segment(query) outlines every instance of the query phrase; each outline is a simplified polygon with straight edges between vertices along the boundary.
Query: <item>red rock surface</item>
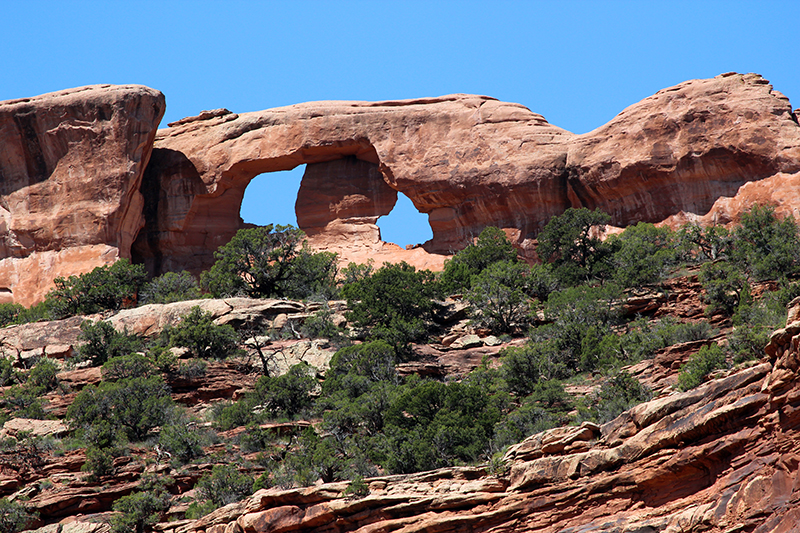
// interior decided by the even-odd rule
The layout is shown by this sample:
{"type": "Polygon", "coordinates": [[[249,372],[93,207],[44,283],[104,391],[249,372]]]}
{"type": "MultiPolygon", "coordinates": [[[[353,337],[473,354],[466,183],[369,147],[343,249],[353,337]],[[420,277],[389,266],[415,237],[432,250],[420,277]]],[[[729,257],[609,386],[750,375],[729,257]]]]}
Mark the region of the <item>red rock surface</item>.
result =
{"type": "MultiPolygon", "coordinates": [[[[742,193],[740,201],[727,210],[740,213],[757,197],[740,189],[745,183],[764,179],[796,181],[800,165],[800,128],[788,100],[758,75],[725,74],[712,79],[688,81],[632,105],[607,124],[578,137],[551,124],[525,107],[471,94],[390,102],[315,102],[239,115],[222,110],[183,120],[159,132],[145,182],[153,210],[134,250],[154,271],[187,267],[198,270],[210,265],[212,250],[227,241],[242,224],[237,215],[246,184],[257,174],[308,164],[296,205],[299,223],[316,248],[338,251],[347,260],[407,260],[419,266],[441,266],[444,255],[460,248],[488,224],[503,227],[524,254],[533,257],[534,238],[550,217],[571,206],[603,209],[612,215],[612,223],[620,227],[638,221],[658,222],[680,213],[689,218],[706,215],[718,199],[742,193]],[[375,221],[393,207],[396,191],[407,194],[419,211],[428,214],[434,238],[421,248],[407,251],[381,243],[375,221]]],[[[770,185],[758,194],[794,209],[797,194],[780,195],[770,185]]]]}
{"type": "Polygon", "coordinates": [[[534,239],[549,218],[570,207],[600,208],[612,214],[612,224],[621,227],[637,221],[678,223],[693,220],[709,223],[735,219],[755,202],[774,202],[781,214],[795,213],[800,195],[800,126],[788,100],[759,75],[730,73],[706,80],[691,80],[662,91],[626,109],[607,124],[581,136],[562,130],[523,106],[486,97],[462,94],[423,99],[380,102],[314,102],[242,114],[220,109],[184,119],[154,133],[164,109],[163,94],[140,86],[95,86],[0,103],[0,138],[3,142],[0,177],[0,300],[30,304],[41,300],[57,275],[68,276],[129,256],[146,264],[152,273],[185,269],[198,272],[213,263],[213,252],[244,225],[238,214],[245,187],[258,174],[308,165],[296,203],[299,223],[315,248],[340,252],[343,261],[408,261],[417,266],[439,269],[448,255],[464,246],[487,225],[501,226],[524,255],[533,258],[534,239]],[[375,221],[392,209],[399,191],[429,218],[434,238],[410,251],[382,241],[375,221]]]}
{"type": "Polygon", "coordinates": [[[136,85],[119,86],[97,85],[47,94],[31,98],[0,102],[0,199],[0,299],[28,305],[40,301],[56,277],[81,273],[130,255],[130,247],[145,222],[142,215],[143,197],[139,191],[143,172],[148,162],[156,129],[165,109],[165,98],[159,91],[136,85]]]}

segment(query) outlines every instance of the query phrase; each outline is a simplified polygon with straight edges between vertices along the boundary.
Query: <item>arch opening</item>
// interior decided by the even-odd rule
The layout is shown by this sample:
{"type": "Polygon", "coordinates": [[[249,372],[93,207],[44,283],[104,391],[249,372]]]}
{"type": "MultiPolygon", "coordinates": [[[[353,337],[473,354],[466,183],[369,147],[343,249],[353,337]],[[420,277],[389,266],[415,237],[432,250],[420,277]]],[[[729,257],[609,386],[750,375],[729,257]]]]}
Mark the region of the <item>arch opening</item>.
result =
{"type": "Polygon", "coordinates": [[[251,180],[245,189],[241,204],[239,216],[245,224],[264,226],[269,224],[298,226],[298,222],[295,207],[302,179],[306,169],[306,165],[300,165],[291,170],[268,172],[257,175],[251,180]]]}
{"type": "Polygon", "coordinates": [[[434,237],[427,215],[419,212],[410,199],[404,194],[398,191],[396,204],[388,215],[382,216],[378,219],[377,223],[381,233],[381,240],[397,244],[402,247],[421,245],[434,237]]]}

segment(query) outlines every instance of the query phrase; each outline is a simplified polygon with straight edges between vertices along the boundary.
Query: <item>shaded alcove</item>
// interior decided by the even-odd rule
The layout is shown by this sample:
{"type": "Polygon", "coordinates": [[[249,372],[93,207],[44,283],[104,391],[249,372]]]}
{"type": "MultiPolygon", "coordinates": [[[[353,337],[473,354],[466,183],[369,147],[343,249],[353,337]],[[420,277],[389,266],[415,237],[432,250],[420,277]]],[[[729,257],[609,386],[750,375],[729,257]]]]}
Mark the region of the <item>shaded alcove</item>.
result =
{"type": "Polygon", "coordinates": [[[303,176],[307,165],[300,165],[291,170],[265,173],[256,176],[250,181],[245,190],[240,209],[240,216],[244,223],[262,226],[274,224],[298,226],[295,205],[303,176]]]}
{"type": "Polygon", "coordinates": [[[418,211],[411,200],[404,193],[397,193],[397,202],[389,214],[379,218],[377,224],[381,232],[381,239],[385,242],[394,243],[402,247],[420,245],[431,239],[433,235],[427,215],[418,211]]]}

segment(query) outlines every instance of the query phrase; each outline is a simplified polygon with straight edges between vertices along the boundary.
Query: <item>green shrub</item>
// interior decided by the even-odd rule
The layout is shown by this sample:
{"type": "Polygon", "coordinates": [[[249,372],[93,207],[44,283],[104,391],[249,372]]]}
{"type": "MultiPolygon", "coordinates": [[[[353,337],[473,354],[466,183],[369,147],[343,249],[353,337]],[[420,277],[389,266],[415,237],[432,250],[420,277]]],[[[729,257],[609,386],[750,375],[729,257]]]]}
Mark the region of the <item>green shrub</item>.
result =
{"type": "Polygon", "coordinates": [[[165,329],[164,335],[169,338],[169,345],[187,348],[193,356],[203,359],[224,359],[239,352],[238,343],[239,339],[234,329],[229,325],[215,325],[211,313],[204,312],[196,305],[191,310],[189,314],[185,315],[177,326],[165,329]]]}
{"type": "Polygon", "coordinates": [[[732,315],[736,308],[749,293],[749,285],[745,276],[737,265],[722,261],[704,264],[699,275],[699,279],[706,293],[704,299],[708,305],[706,312],[710,314],[716,311],[720,311],[728,316],[732,315]]]}
{"type": "Polygon", "coordinates": [[[241,294],[256,297],[282,297],[305,298],[313,296],[327,297],[335,292],[334,283],[336,271],[335,255],[328,253],[312,254],[304,247],[300,247],[305,234],[300,230],[291,226],[270,225],[239,230],[230,242],[214,253],[216,261],[212,268],[201,276],[201,285],[217,297],[241,294]]]}
{"type": "Polygon", "coordinates": [[[533,402],[525,402],[521,407],[511,412],[500,422],[494,428],[495,435],[493,445],[497,450],[519,442],[532,435],[557,426],[559,421],[554,415],[533,402]]]}
{"type": "Polygon", "coordinates": [[[357,474],[351,481],[348,486],[343,493],[345,496],[349,496],[357,498],[362,498],[367,496],[370,492],[369,485],[365,482],[363,477],[357,474]]]}
{"type": "Polygon", "coordinates": [[[642,402],[651,399],[652,395],[651,391],[642,385],[638,380],[628,373],[623,371],[616,374],[605,381],[593,399],[595,404],[583,416],[601,424],[614,419],[621,413],[642,402]]]}
{"type": "Polygon", "coordinates": [[[489,449],[494,427],[500,418],[500,410],[481,388],[469,383],[452,382],[448,384],[432,381],[417,381],[411,380],[393,397],[385,415],[386,455],[382,465],[392,473],[407,473],[454,465],[474,462],[489,449]]]}
{"type": "Polygon", "coordinates": [[[100,425],[104,430],[101,435],[121,434],[131,441],[139,441],[145,438],[152,428],[165,424],[173,408],[173,403],[166,386],[160,376],[121,379],[115,382],[103,382],[98,386],[89,385],[80,392],[67,411],[66,415],[71,427],[87,435],[87,429],[100,425]]]}
{"type": "Polygon", "coordinates": [[[704,228],[696,224],[687,224],[678,231],[678,253],[685,259],[698,263],[703,263],[709,261],[714,261],[728,257],[732,251],[733,237],[728,229],[723,226],[712,226],[704,228]]]}
{"type": "Polygon", "coordinates": [[[797,251],[800,247],[800,235],[794,218],[790,216],[778,221],[773,207],[756,205],[748,212],[742,215],[740,223],[733,231],[733,248],[732,259],[748,271],[755,280],[778,279],[797,272],[800,267],[797,251]]]}
{"type": "Polygon", "coordinates": [[[347,347],[338,350],[332,358],[322,386],[323,396],[329,397],[341,391],[351,398],[356,398],[368,391],[372,383],[382,381],[397,383],[398,379],[395,369],[396,359],[395,349],[385,341],[377,340],[370,342],[347,347]]]}
{"type": "Polygon", "coordinates": [[[169,272],[165,273],[153,279],[142,287],[140,297],[141,304],[165,304],[175,302],[200,298],[201,294],[196,278],[186,271],[179,272],[181,273],[169,272]]]}
{"type": "Polygon", "coordinates": [[[192,360],[180,363],[177,370],[177,374],[180,378],[191,381],[199,379],[205,376],[207,372],[207,362],[200,359],[190,359],[192,360]]]}
{"type": "Polygon", "coordinates": [[[22,305],[14,303],[4,303],[0,305],[0,328],[12,324],[18,324],[20,317],[25,313],[25,309],[22,305]]]}
{"type": "Polygon", "coordinates": [[[722,348],[716,344],[709,346],[704,346],[681,367],[681,371],[678,377],[677,386],[679,390],[686,391],[699,386],[704,380],[706,376],[715,370],[725,368],[726,362],[725,354],[722,348]]]}
{"type": "Polygon", "coordinates": [[[502,230],[496,227],[489,226],[482,231],[477,240],[458,252],[446,263],[440,279],[442,290],[449,294],[469,289],[472,285],[472,277],[480,273],[489,266],[497,262],[508,262],[515,263],[517,259],[517,253],[512,244],[502,230]]]}
{"type": "Polygon", "coordinates": [[[81,323],[81,333],[77,338],[84,343],[78,349],[78,360],[90,360],[93,366],[100,366],[110,359],[129,355],[141,350],[144,344],[141,338],[135,335],[131,335],[126,332],[118,332],[110,323],[103,321],[92,322],[91,320],[86,320],[81,323]]]}
{"type": "Polygon", "coordinates": [[[562,284],[569,286],[595,279],[607,277],[610,269],[609,260],[612,251],[610,247],[600,239],[598,228],[609,223],[611,219],[609,215],[598,210],[594,211],[584,208],[569,208],[561,215],[553,217],[538,236],[537,254],[542,261],[551,265],[556,276],[562,284]]]}
{"type": "Polygon", "coordinates": [[[286,374],[277,377],[261,376],[256,383],[254,390],[250,398],[254,405],[262,408],[274,417],[293,417],[310,408],[313,402],[310,393],[317,387],[317,381],[310,373],[311,367],[305,363],[300,363],[290,368],[286,374]]]}
{"type": "Polygon", "coordinates": [[[104,363],[101,369],[101,373],[104,380],[113,381],[129,378],[137,378],[150,376],[157,370],[150,359],[143,355],[138,353],[132,353],[128,355],[113,357],[104,363]]]}
{"type": "Polygon", "coordinates": [[[113,503],[113,508],[118,514],[111,518],[111,533],[142,533],[146,531],[151,531],[152,526],[160,521],[163,513],[169,508],[169,493],[164,490],[163,485],[151,480],[144,479],[140,487],[144,490],[121,497],[113,503]]]}
{"type": "Polygon", "coordinates": [[[349,342],[347,331],[343,328],[336,326],[333,321],[333,311],[326,305],[322,309],[318,310],[314,315],[306,319],[302,325],[300,331],[305,337],[312,338],[326,338],[335,346],[343,346],[349,342]]]}
{"type": "Polygon", "coordinates": [[[614,266],[613,278],[621,287],[636,287],[656,283],[664,278],[669,268],[678,262],[676,244],[677,240],[673,231],[666,227],[657,228],[653,224],[641,222],[635,225],[627,227],[621,234],[609,238],[607,245],[614,250],[611,261],[614,266]]]}
{"type": "Polygon", "coordinates": [[[53,391],[58,388],[59,382],[56,376],[59,371],[58,365],[51,359],[47,357],[43,357],[38,360],[31,370],[26,381],[26,386],[34,391],[38,395],[53,391]]]}
{"type": "Polygon", "coordinates": [[[86,450],[86,460],[80,469],[84,472],[89,472],[91,480],[98,481],[103,477],[113,475],[115,471],[113,464],[113,454],[111,448],[103,448],[95,446],[89,446],[86,450]]]}
{"type": "Polygon", "coordinates": [[[217,508],[240,500],[252,494],[253,479],[242,473],[233,465],[215,465],[210,473],[200,478],[195,488],[200,499],[213,502],[217,508]]]}
{"type": "Polygon", "coordinates": [[[367,263],[359,264],[351,262],[344,268],[340,271],[341,277],[342,285],[347,285],[365,280],[373,274],[374,270],[374,261],[370,258],[367,263]]]}
{"type": "Polygon", "coordinates": [[[55,279],[55,288],[47,294],[53,314],[58,318],[80,314],[90,314],[105,310],[117,310],[126,304],[130,305],[135,304],[139,291],[146,279],[146,272],[143,265],[133,265],[126,259],[121,259],[111,265],[98,267],[86,274],[55,279]]]}
{"type": "Polygon", "coordinates": [[[0,357],[0,388],[15,383],[19,383],[20,379],[19,373],[14,369],[12,360],[4,357],[0,357]]]}
{"type": "Polygon", "coordinates": [[[406,263],[384,265],[368,278],[345,286],[342,291],[343,296],[347,299],[349,311],[346,316],[356,327],[368,330],[373,338],[383,339],[394,345],[399,354],[406,355],[410,353],[409,343],[423,339],[426,333],[425,319],[430,313],[434,293],[433,276],[429,271],[418,271],[406,263]]]}
{"type": "Polygon", "coordinates": [[[35,513],[31,512],[19,503],[10,501],[5,497],[0,500],[0,533],[17,533],[23,530],[39,516],[35,513]]]}
{"type": "Polygon", "coordinates": [[[203,446],[211,444],[212,438],[208,431],[205,431],[198,427],[198,421],[184,416],[177,416],[161,427],[159,434],[159,443],[161,447],[172,455],[174,461],[184,464],[204,455],[203,446]]]}
{"type": "Polygon", "coordinates": [[[478,322],[489,328],[495,333],[507,333],[530,322],[531,309],[531,303],[529,295],[530,268],[523,263],[507,261],[498,261],[488,266],[472,278],[470,290],[466,293],[466,297],[477,313],[478,322]]]}

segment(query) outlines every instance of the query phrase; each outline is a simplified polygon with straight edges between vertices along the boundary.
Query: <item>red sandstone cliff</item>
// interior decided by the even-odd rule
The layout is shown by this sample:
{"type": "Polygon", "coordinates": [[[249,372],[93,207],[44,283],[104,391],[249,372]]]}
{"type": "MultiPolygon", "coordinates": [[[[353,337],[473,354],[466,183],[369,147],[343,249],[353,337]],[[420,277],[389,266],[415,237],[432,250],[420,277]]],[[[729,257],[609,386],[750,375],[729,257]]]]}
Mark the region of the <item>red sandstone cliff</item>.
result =
{"type": "Polygon", "coordinates": [[[81,273],[130,255],[130,247],[144,224],[141,178],[149,159],[156,130],[165,110],[164,96],[160,92],[141,86],[97,85],[0,103],[0,301],[13,301],[27,305],[41,301],[56,277],[81,273]]]}
{"type": "Polygon", "coordinates": [[[198,272],[212,265],[214,251],[243,226],[238,211],[248,182],[257,174],[308,165],[296,203],[299,224],[306,232],[313,247],[339,252],[344,260],[406,260],[418,266],[440,268],[446,255],[460,248],[489,224],[503,228],[523,254],[533,258],[534,237],[551,217],[570,207],[600,208],[612,214],[612,225],[623,226],[639,221],[678,223],[692,219],[707,223],[731,221],[756,201],[777,203],[779,214],[796,210],[800,188],[800,127],[788,100],[758,75],[725,74],[709,80],[692,80],[664,90],[624,110],[608,124],[583,135],[570,134],[522,106],[472,94],[387,102],[315,102],[238,115],[222,109],[183,119],[154,133],[164,109],[163,94],[140,86],[95,86],[0,104],[0,136],[3,140],[0,199],[0,289],[3,300],[29,304],[41,300],[56,276],[79,273],[126,256],[145,263],[152,273],[185,269],[198,272]],[[421,248],[407,251],[380,241],[376,220],[393,208],[399,190],[430,220],[434,237],[421,248]]]}

